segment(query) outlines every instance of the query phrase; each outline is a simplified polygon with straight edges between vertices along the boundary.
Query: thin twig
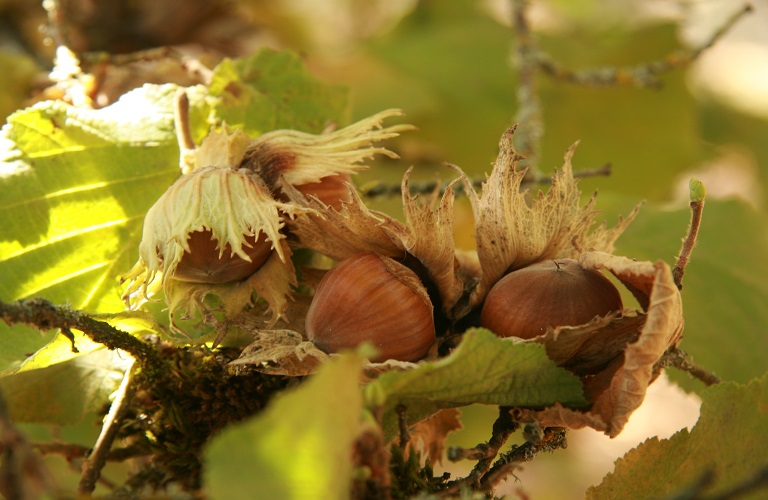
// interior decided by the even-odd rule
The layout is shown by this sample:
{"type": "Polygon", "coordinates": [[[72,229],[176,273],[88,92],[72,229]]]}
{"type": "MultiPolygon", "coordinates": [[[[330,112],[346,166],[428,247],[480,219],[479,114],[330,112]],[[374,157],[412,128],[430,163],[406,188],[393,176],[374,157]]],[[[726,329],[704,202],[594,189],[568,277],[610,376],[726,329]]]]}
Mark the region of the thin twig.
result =
{"type": "Polygon", "coordinates": [[[691,50],[678,51],[658,60],[634,66],[619,68],[612,67],[587,69],[578,71],[573,71],[560,66],[547,56],[541,53],[536,54],[537,63],[540,70],[551,77],[557,80],[580,85],[596,87],[615,86],[634,86],[644,88],[660,88],[660,83],[657,77],[662,74],[687,65],[694,61],[706,50],[712,46],[743,16],[753,10],[751,5],[745,5],[728,19],[705,43],[691,50]]]}
{"type": "Polygon", "coordinates": [[[399,432],[399,446],[404,452],[410,440],[408,426],[407,407],[402,404],[398,404],[395,409],[398,416],[399,432]]]}
{"type": "MultiPolygon", "coordinates": [[[[45,455],[59,455],[69,462],[82,459],[88,456],[92,451],[91,447],[81,445],[72,443],[52,442],[36,442],[31,444],[32,448],[45,455]]],[[[124,447],[110,450],[107,456],[107,461],[113,461],[118,462],[151,454],[151,452],[139,447],[124,447]]]]}
{"type": "Polygon", "coordinates": [[[515,48],[515,60],[518,72],[517,111],[514,120],[518,127],[515,137],[516,149],[524,158],[522,165],[530,168],[526,174],[526,179],[538,180],[540,176],[538,169],[538,158],[541,139],[544,133],[544,127],[536,84],[536,77],[538,69],[537,52],[533,42],[527,15],[529,0],[511,0],[512,10],[512,25],[514,30],[515,48]]]}
{"type": "Polygon", "coordinates": [[[691,220],[679,255],[672,271],[674,281],[678,289],[682,290],[683,286],[682,283],[685,270],[696,242],[702,217],[705,200],[705,190],[703,184],[699,181],[692,178],[689,184],[691,195],[690,210],[691,208],[691,220]]]}
{"type": "Polygon", "coordinates": [[[119,349],[128,353],[138,360],[149,373],[147,375],[151,377],[164,372],[164,363],[158,354],[151,345],[141,341],[128,333],[118,329],[105,322],[95,320],[82,312],[65,307],[55,306],[46,299],[38,298],[32,298],[11,303],[0,302],[0,317],[6,323],[11,326],[19,323],[33,326],[43,331],[55,328],[63,329],[68,328],[73,328],[81,331],[93,341],[102,344],[112,350],[119,349]]]}
{"type": "MultiPolygon", "coordinates": [[[[394,197],[402,195],[401,184],[391,184],[382,182],[372,183],[360,187],[361,196],[368,199],[394,197]]],[[[440,183],[436,181],[427,181],[425,182],[409,182],[409,194],[416,195],[420,194],[425,195],[430,194],[439,189],[440,194],[443,194],[451,183],[440,183]]],[[[574,178],[580,179],[601,176],[610,176],[612,172],[612,165],[608,163],[597,168],[578,171],[573,174],[574,178]]],[[[553,182],[551,177],[542,176],[536,179],[524,179],[520,185],[525,188],[535,184],[540,185],[549,185],[553,182]]],[[[481,189],[485,179],[475,178],[470,180],[472,187],[476,189],[481,189]]],[[[452,187],[455,194],[459,195],[464,193],[464,184],[457,184],[452,187]]]]}
{"type": "Polygon", "coordinates": [[[135,364],[135,360],[131,360],[115,396],[109,411],[104,420],[103,426],[92,453],[88,457],[83,464],[81,477],[77,490],[78,495],[90,496],[94,491],[102,470],[107,461],[108,455],[119,430],[120,425],[128,410],[135,389],[132,384],[135,364]]]}
{"type": "Polygon", "coordinates": [[[720,383],[721,379],[717,375],[694,363],[687,354],[683,350],[676,348],[672,348],[666,352],[656,364],[655,371],[661,369],[669,367],[673,367],[686,372],[706,385],[711,386],[720,383]]]}
{"type": "Polygon", "coordinates": [[[567,446],[567,430],[559,427],[551,427],[544,429],[541,440],[527,442],[521,445],[514,447],[499,458],[482,478],[481,485],[483,491],[487,491],[487,488],[492,487],[491,480],[495,485],[500,479],[498,474],[502,471],[512,472],[509,468],[510,464],[516,464],[533,460],[538,453],[543,452],[552,452],[558,449],[565,449],[567,446]]]}
{"type": "Polygon", "coordinates": [[[499,407],[499,416],[493,425],[491,438],[487,444],[487,453],[485,457],[478,461],[478,462],[468,476],[462,481],[472,485],[478,484],[482,478],[488,471],[500,449],[505,444],[509,437],[520,426],[517,422],[513,420],[508,407],[499,407]]]}

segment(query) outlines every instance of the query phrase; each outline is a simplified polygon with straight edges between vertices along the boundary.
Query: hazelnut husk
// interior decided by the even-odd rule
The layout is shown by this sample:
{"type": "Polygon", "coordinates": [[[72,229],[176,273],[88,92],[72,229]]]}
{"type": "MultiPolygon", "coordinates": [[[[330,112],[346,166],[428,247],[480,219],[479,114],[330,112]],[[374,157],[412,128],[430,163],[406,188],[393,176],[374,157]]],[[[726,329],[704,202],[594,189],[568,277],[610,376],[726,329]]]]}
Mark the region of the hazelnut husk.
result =
{"type": "Polygon", "coordinates": [[[372,343],[379,353],[372,362],[380,362],[390,359],[405,361],[414,361],[424,357],[435,342],[435,331],[432,305],[425,288],[413,271],[390,258],[373,253],[361,253],[344,260],[327,272],[318,286],[306,317],[306,335],[320,350],[331,353],[355,347],[366,341],[372,343]]]}
{"type": "Polygon", "coordinates": [[[484,303],[481,315],[481,325],[502,337],[516,337],[528,339],[545,334],[548,328],[581,325],[587,323],[597,316],[604,316],[623,309],[621,297],[615,286],[598,271],[586,268],[573,259],[558,259],[540,262],[507,274],[491,288],[484,303]]]}
{"type": "Polygon", "coordinates": [[[221,284],[241,281],[249,277],[259,270],[273,252],[272,245],[267,239],[263,232],[258,231],[258,238],[252,235],[244,236],[243,250],[250,260],[244,259],[232,251],[231,245],[227,243],[223,248],[213,236],[211,231],[206,229],[202,231],[195,231],[189,234],[187,241],[189,250],[184,252],[174,272],[174,278],[183,281],[195,283],[221,284]]]}

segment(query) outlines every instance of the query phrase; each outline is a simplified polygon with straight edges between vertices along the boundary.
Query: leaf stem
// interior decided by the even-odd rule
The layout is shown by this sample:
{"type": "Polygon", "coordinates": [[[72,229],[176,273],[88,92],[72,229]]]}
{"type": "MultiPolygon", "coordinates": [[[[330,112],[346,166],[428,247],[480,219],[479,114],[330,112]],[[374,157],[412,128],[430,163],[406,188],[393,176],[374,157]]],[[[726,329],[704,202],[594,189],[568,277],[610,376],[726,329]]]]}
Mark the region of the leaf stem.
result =
{"type": "Polygon", "coordinates": [[[104,421],[103,427],[92,452],[83,464],[82,473],[77,490],[78,495],[90,496],[93,492],[102,470],[107,461],[110,450],[120,428],[120,424],[126,415],[135,389],[131,383],[135,372],[135,360],[132,360],[124,375],[109,411],[104,421]]]}
{"type": "Polygon", "coordinates": [[[691,197],[690,207],[691,211],[691,220],[679,255],[672,271],[673,278],[676,285],[680,291],[683,287],[682,282],[686,267],[690,259],[690,256],[695,246],[701,222],[705,200],[705,194],[703,184],[695,179],[691,179],[690,185],[691,197]]]}
{"type": "Polygon", "coordinates": [[[721,379],[717,375],[694,363],[686,352],[677,348],[672,348],[665,353],[657,363],[654,371],[668,367],[673,367],[688,373],[708,386],[712,386],[721,382],[721,379]]]}

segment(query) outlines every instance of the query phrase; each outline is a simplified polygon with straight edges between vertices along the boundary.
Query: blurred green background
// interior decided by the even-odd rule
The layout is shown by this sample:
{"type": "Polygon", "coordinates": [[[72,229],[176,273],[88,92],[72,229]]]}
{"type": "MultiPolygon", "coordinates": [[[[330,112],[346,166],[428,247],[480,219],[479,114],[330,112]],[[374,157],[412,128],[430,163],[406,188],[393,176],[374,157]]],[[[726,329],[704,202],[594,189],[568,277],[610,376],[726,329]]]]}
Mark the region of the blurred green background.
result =
{"type": "MultiPolygon", "coordinates": [[[[544,127],[539,167],[545,174],[560,166],[565,150],[576,141],[581,141],[573,161],[576,171],[612,164],[612,176],[586,179],[580,184],[586,196],[599,189],[598,206],[610,225],[643,199],[648,202],[618,245],[618,254],[673,263],[688,222],[686,183],[692,175],[704,181],[709,193],[700,240],[687,273],[684,292],[686,329],[682,347],[725,379],[744,382],[763,373],[768,343],[768,274],[765,194],[768,166],[768,1],[752,1],[756,9],[691,66],[661,75],[660,89],[582,87],[538,77],[544,127]]],[[[164,44],[212,47],[222,54],[234,57],[250,53],[265,45],[298,51],[311,71],[321,79],[348,86],[352,96],[350,122],[391,106],[404,109],[407,120],[419,128],[393,144],[402,161],[383,161],[358,176],[358,185],[376,181],[398,183],[405,168],[414,164],[416,180],[450,179],[453,173],[441,165],[449,161],[476,178],[489,172],[501,132],[513,123],[518,105],[509,2],[461,0],[376,0],[192,2],[180,7],[176,1],[134,2],[145,16],[121,32],[126,39],[110,38],[93,23],[72,21],[70,34],[88,50],[139,49],[164,44]]],[[[536,43],[561,65],[573,69],[642,64],[703,43],[740,4],[732,1],[551,0],[531,3],[530,15],[536,43]]],[[[39,1],[0,0],[0,74],[0,115],[5,116],[39,98],[52,60],[54,32],[38,29],[47,22],[39,1]]],[[[594,466],[561,453],[552,458],[543,456],[518,474],[523,483],[506,486],[536,492],[536,498],[579,498],[595,475],[594,466]],[[553,469],[561,472],[562,484],[545,480],[553,469]]],[[[451,439],[454,445],[472,446],[487,439],[496,410],[475,406],[466,410],[466,430],[451,439]]],[[[678,394],[670,406],[688,412],[690,417],[668,418],[668,427],[648,427],[648,435],[672,431],[695,421],[695,398],[678,394]]],[[[465,199],[457,201],[457,245],[471,249],[473,242],[471,213],[465,199]]],[[[688,391],[700,391],[701,385],[673,372],[671,377],[688,391]]],[[[374,207],[397,212],[400,200],[373,200],[374,207]]],[[[85,444],[92,442],[93,428],[83,425],[87,433],[65,430],[85,444]]],[[[599,446],[574,434],[574,441],[583,447],[599,446]]],[[[61,2],[74,10],[80,1],[61,2]]]]}

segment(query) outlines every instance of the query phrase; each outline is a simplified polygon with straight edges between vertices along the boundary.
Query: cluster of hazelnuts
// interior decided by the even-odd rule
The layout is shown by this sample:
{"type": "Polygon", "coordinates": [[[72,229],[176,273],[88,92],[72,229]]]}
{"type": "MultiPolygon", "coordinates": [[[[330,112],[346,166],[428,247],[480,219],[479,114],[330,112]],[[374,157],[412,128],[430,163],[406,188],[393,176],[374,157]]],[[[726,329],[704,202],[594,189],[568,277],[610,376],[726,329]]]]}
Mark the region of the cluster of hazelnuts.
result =
{"type": "MultiPolygon", "coordinates": [[[[348,183],[360,160],[377,153],[394,154],[371,144],[395,136],[402,127],[381,128],[381,119],[400,113],[392,109],[333,133],[314,136],[293,131],[275,131],[252,140],[238,133],[213,135],[197,150],[203,166],[211,151],[240,151],[235,155],[185,173],[147,213],[138,263],[124,279],[132,279],[125,296],[129,302],[139,295],[147,293],[160,274],[173,324],[173,309],[206,310],[204,298],[209,292],[223,297],[226,315],[237,315],[244,309],[253,292],[264,298],[273,314],[273,325],[284,313],[296,282],[287,235],[293,233],[292,241],[316,250],[287,224],[329,216],[325,223],[349,223],[363,233],[380,220],[366,211],[348,183]]],[[[426,261],[438,261],[443,276],[451,270],[440,242],[428,256],[407,253],[411,237],[432,248],[431,236],[413,232],[387,251],[376,254],[366,242],[355,255],[347,248],[336,256],[341,261],[328,271],[317,285],[305,319],[305,336],[321,350],[331,354],[369,342],[377,349],[376,363],[387,360],[415,361],[426,357],[446,330],[446,324],[461,321],[461,327],[482,326],[503,337],[530,339],[546,334],[549,328],[584,325],[595,318],[623,311],[622,300],[615,286],[597,270],[585,267],[572,258],[549,258],[545,252],[525,256],[526,268],[516,263],[495,282],[464,292],[470,304],[460,315],[450,304],[442,304],[445,292],[467,287],[463,277],[459,285],[432,282],[426,261]],[[451,318],[445,317],[443,306],[449,306],[451,318]],[[398,262],[394,255],[409,257],[398,262]]],[[[504,196],[488,197],[503,205],[505,197],[516,195],[522,173],[513,171],[504,182],[500,178],[506,159],[515,161],[509,130],[503,138],[491,189],[497,184],[506,186],[504,196]]],[[[537,208],[542,217],[556,219],[574,210],[567,204],[579,202],[571,177],[566,191],[554,195],[565,204],[563,209],[537,208]]],[[[337,239],[345,234],[327,235],[321,230],[313,234],[318,238],[337,239]]],[[[427,217],[431,225],[421,226],[421,232],[431,232],[438,220],[427,217]]],[[[354,240],[367,241],[368,236],[354,235],[354,240]]],[[[377,239],[375,226],[371,228],[371,241],[377,239]]],[[[525,216],[525,201],[517,210],[525,216]]],[[[540,223],[530,219],[517,224],[540,223]]],[[[570,227],[571,222],[561,222],[561,227],[570,227]]],[[[402,190],[407,193],[407,175],[402,190]]]]}
{"type": "MultiPolygon", "coordinates": [[[[413,270],[392,258],[369,252],[355,255],[340,262],[326,273],[317,287],[305,320],[305,329],[308,339],[326,353],[335,353],[370,341],[376,348],[379,354],[373,361],[395,360],[415,361],[424,357],[437,341],[432,301],[423,282],[413,270]]],[[[594,318],[623,310],[622,299],[616,287],[598,271],[582,267],[575,259],[558,259],[539,262],[508,273],[491,288],[482,306],[479,324],[501,337],[535,338],[553,327],[585,324],[594,318]]],[[[244,279],[262,264],[271,251],[269,244],[262,239],[249,239],[251,263],[226,251],[222,256],[216,249],[216,242],[204,233],[193,233],[190,237],[191,251],[183,257],[176,273],[199,280],[201,276],[222,282],[244,279]]]]}
{"type": "MultiPolygon", "coordinates": [[[[425,356],[436,341],[433,307],[426,289],[414,271],[394,260],[374,253],[362,253],[342,261],[325,275],[317,289],[306,318],[306,334],[322,351],[333,352],[352,347],[364,341],[372,342],[380,352],[377,361],[389,359],[415,361],[425,356]],[[365,311],[365,319],[343,312],[339,304],[351,311],[365,311]]],[[[616,287],[598,271],[584,268],[573,258],[540,262],[509,273],[490,290],[482,307],[479,324],[501,337],[533,338],[546,333],[549,327],[585,324],[595,317],[622,310],[622,300],[616,287]]]]}

